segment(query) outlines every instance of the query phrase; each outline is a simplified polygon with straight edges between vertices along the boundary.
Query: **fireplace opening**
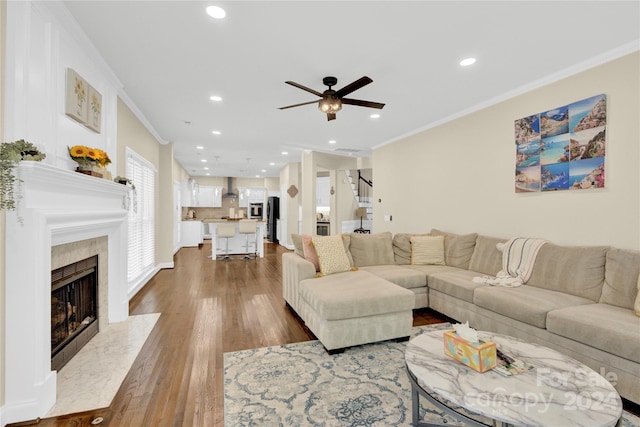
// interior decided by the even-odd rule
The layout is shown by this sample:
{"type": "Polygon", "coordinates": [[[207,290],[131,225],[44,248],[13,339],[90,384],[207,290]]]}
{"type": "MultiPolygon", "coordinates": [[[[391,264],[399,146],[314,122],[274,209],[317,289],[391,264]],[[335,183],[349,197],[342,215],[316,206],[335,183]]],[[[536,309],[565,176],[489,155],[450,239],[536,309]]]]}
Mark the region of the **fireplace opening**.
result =
{"type": "Polygon", "coordinates": [[[60,370],[93,336],[98,333],[98,257],[97,255],[52,271],[51,276],[51,370],[60,370]]]}

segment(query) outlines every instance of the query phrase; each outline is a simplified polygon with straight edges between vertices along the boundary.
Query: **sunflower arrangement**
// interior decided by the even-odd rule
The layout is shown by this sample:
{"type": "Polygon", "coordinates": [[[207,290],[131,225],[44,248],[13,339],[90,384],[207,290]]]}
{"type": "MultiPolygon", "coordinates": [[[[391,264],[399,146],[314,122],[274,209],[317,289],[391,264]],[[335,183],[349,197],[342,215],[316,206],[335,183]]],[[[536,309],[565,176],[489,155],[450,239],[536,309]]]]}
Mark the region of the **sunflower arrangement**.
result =
{"type": "Polygon", "coordinates": [[[79,164],[83,166],[88,166],[93,164],[98,165],[102,167],[106,167],[111,161],[107,153],[100,149],[78,145],[70,148],[69,151],[70,157],[79,164]]]}

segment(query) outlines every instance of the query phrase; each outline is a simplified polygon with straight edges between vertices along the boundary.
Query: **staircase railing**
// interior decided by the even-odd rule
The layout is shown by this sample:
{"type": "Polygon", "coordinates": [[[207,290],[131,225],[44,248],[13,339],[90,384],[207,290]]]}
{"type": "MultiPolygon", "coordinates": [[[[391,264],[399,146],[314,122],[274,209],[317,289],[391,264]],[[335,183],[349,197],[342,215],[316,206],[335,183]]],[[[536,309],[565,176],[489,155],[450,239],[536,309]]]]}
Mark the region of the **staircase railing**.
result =
{"type": "Polygon", "coordinates": [[[357,193],[358,191],[359,200],[362,202],[371,202],[373,182],[363,177],[360,170],[358,170],[357,193]]]}

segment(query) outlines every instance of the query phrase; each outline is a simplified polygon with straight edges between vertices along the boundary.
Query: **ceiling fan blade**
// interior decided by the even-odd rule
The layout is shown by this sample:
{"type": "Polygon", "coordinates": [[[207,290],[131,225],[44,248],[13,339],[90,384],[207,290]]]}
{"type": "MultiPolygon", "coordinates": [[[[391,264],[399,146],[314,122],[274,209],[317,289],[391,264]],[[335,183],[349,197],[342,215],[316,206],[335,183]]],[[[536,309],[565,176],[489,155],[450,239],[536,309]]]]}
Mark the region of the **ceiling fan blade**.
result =
{"type": "Polygon", "coordinates": [[[285,83],[293,86],[303,90],[311,93],[317,96],[321,97],[323,96],[322,93],[292,81],[286,81],[285,83]]]}
{"type": "Polygon", "coordinates": [[[336,114],[334,113],[327,113],[327,119],[328,121],[335,120],[336,118],[336,114]]]}
{"type": "Polygon", "coordinates": [[[372,83],[372,79],[366,76],[365,76],[338,90],[335,94],[336,98],[341,98],[356,90],[357,90],[366,85],[372,83]]]}
{"type": "Polygon", "coordinates": [[[320,102],[318,101],[320,100],[315,100],[317,101],[313,101],[296,104],[283,107],[280,107],[281,110],[296,107],[311,104],[320,102]]]}
{"type": "Polygon", "coordinates": [[[342,98],[341,100],[343,104],[353,105],[372,108],[382,109],[385,105],[384,103],[373,102],[346,98],[342,98]]]}

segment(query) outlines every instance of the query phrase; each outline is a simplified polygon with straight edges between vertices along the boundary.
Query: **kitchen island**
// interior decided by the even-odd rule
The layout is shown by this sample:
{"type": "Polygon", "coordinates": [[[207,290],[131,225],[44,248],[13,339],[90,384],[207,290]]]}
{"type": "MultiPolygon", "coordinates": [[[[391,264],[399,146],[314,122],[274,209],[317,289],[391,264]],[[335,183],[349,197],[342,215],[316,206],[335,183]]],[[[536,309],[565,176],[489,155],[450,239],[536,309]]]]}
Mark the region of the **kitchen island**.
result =
{"type": "MultiPolygon", "coordinates": [[[[245,246],[246,240],[245,234],[239,234],[239,221],[230,221],[222,219],[206,219],[202,221],[208,223],[211,234],[212,244],[212,253],[211,257],[214,261],[217,257],[225,255],[226,239],[217,239],[217,226],[221,223],[234,222],[237,234],[229,239],[229,254],[246,254],[246,248],[245,246]]],[[[259,258],[264,257],[264,240],[266,223],[263,221],[257,221],[257,231],[255,235],[249,235],[249,252],[252,254],[255,246],[256,252],[259,258]]]]}

